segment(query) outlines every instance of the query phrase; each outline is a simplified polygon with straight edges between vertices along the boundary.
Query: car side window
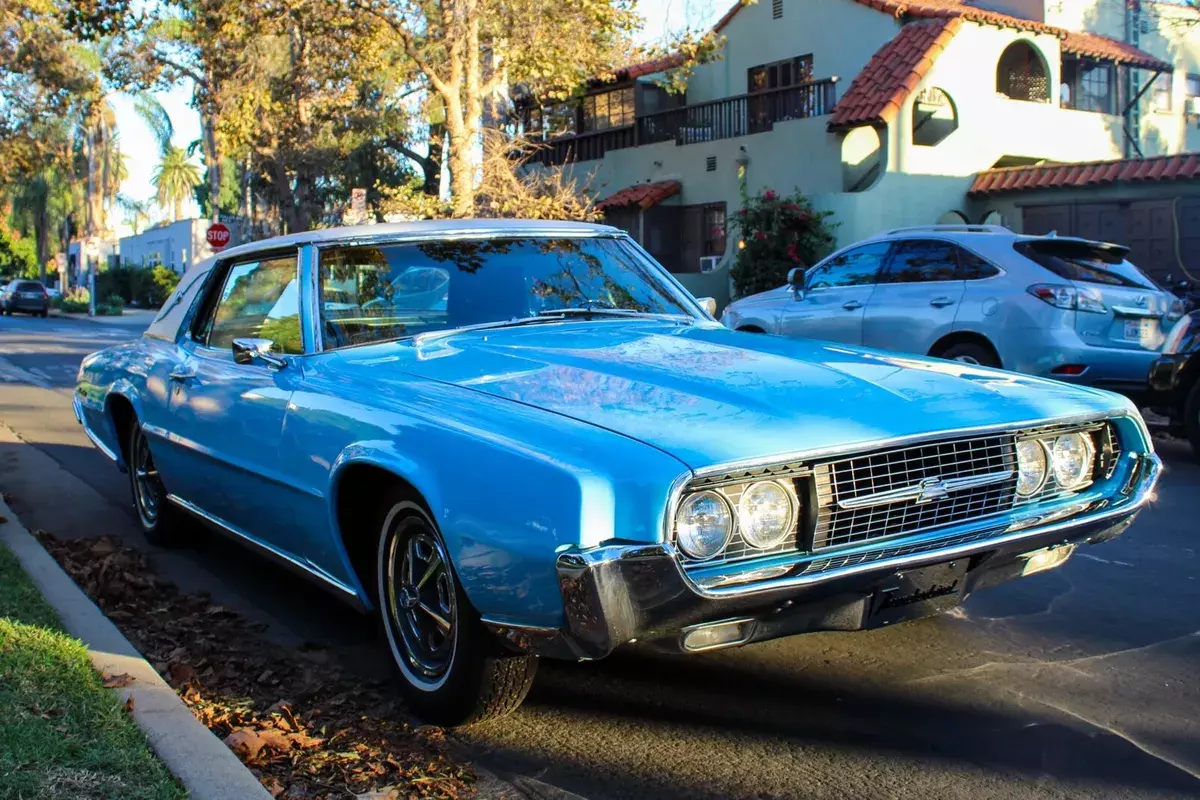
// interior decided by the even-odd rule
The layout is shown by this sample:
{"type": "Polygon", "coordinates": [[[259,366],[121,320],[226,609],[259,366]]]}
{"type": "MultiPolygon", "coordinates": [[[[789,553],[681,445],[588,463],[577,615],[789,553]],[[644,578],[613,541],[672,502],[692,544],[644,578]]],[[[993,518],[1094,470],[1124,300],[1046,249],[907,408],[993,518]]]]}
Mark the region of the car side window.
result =
{"type": "Polygon", "coordinates": [[[905,240],[897,243],[891,259],[880,280],[881,283],[913,283],[955,280],[958,268],[956,252],[958,248],[952,243],[934,240],[905,240]]]}
{"type": "Polygon", "coordinates": [[[810,270],[807,279],[806,290],[873,284],[877,274],[886,257],[891,245],[887,242],[876,242],[849,250],[810,270]]]}
{"type": "Polygon", "coordinates": [[[299,286],[296,256],[288,256],[233,264],[227,271],[212,308],[196,338],[214,348],[229,349],[236,338],[261,338],[273,341],[273,352],[287,354],[303,353],[299,308],[299,286]]]}
{"type": "Polygon", "coordinates": [[[968,281],[975,280],[980,280],[998,275],[1001,270],[970,251],[958,247],[959,279],[968,281]]]}

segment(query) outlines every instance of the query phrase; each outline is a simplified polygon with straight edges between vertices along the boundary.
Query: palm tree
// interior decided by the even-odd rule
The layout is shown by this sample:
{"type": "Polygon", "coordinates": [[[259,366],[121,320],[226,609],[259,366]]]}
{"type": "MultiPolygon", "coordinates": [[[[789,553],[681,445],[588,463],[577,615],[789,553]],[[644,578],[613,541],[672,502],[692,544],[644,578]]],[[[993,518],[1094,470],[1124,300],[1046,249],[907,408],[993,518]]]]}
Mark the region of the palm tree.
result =
{"type": "Polygon", "coordinates": [[[178,221],[182,216],[183,203],[192,195],[194,187],[202,181],[201,168],[191,161],[184,149],[169,144],[164,150],[161,158],[152,175],[152,182],[157,191],[156,200],[161,207],[171,209],[171,222],[178,221]]]}

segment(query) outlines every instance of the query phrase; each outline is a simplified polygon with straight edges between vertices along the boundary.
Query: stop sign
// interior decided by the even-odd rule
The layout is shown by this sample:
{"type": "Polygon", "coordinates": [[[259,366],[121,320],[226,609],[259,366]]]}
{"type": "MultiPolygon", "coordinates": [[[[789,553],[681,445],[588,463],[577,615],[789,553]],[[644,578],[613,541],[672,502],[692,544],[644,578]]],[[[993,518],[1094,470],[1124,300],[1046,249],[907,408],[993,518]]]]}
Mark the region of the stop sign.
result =
{"type": "Polygon", "coordinates": [[[221,250],[229,244],[231,238],[231,234],[228,228],[224,224],[217,222],[210,226],[206,234],[206,240],[212,250],[217,251],[221,250]]]}

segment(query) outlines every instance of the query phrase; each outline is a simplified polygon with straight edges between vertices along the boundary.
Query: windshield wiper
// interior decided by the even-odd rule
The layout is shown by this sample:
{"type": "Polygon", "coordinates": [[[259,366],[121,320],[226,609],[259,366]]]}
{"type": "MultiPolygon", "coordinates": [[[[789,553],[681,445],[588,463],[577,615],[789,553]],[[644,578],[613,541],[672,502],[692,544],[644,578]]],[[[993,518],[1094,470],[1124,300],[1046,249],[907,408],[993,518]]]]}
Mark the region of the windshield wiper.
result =
{"type": "Polygon", "coordinates": [[[582,317],[589,319],[593,317],[612,317],[653,319],[677,321],[692,324],[695,320],[688,315],[647,312],[609,307],[597,306],[595,307],[575,307],[556,309],[547,309],[539,312],[539,317],[551,319],[555,318],[582,317]]]}
{"type": "Polygon", "coordinates": [[[443,338],[465,332],[516,327],[527,325],[551,323],[562,319],[538,315],[530,317],[518,317],[505,320],[499,320],[426,332],[419,334],[413,338],[413,343],[419,346],[436,339],[443,338]]]}

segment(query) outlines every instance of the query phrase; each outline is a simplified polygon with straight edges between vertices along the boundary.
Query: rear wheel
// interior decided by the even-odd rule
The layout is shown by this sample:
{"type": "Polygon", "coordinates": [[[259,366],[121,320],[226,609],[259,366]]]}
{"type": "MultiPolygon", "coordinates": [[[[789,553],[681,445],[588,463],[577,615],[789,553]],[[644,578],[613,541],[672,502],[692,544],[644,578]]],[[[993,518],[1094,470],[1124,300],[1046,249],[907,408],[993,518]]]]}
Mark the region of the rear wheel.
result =
{"type": "Polygon", "coordinates": [[[1200,379],[1196,379],[1192,386],[1185,401],[1184,416],[1184,429],[1189,440],[1195,457],[1200,461],[1200,379]]]}
{"type": "Polygon", "coordinates": [[[971,365],[999,368],[1001,365],[998,358],[987,348],[979,344],[968,342],[961,342],[946,349],[940,354],[941,358],[971,365]]]}
{"type": "Polygon", "coordinates": [[[508,714],[519,706],[531,687],[537,665],[536,657],[510,654],[485,629],[462,589],[441,537],[431,519],[421,507],[398,494],[384,504],[377,556],[377,591],[382,626],[411,709],[427,721],[447,726],[461,726],[508,714]]]}
{"type": "Polygon", "coordinates": [[[131,420],[127,452],[127,463],[134,506],[145,537],[152,544],[160,546],[174,546],[181,543],[185,537],[186,521],[181,514],[170,502],[154,461],[148,440],[135,418],[131,420]]]}
{"type": "Polygon", "coordinates": [[[48,316],[48,309],[44,309],[40,312],[40,316],[43,318],[47,318],[48,316]]]}

